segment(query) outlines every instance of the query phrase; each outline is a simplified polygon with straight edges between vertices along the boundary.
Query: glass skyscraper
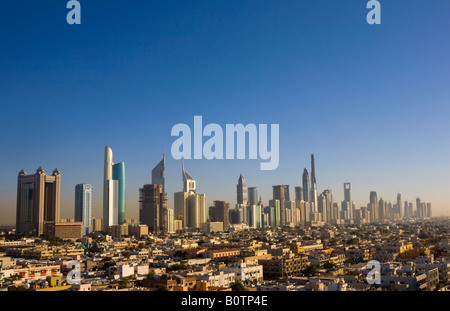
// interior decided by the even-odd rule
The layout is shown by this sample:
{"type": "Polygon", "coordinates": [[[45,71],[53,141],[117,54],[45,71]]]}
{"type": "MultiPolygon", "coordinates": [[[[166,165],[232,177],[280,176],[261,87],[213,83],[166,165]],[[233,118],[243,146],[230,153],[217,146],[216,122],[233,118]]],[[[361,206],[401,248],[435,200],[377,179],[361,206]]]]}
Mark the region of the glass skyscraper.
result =
{"type": "Polygon", "coordinates": [[[125,219],[125,165],[124,161],[119,163],[113,165],[113,180],[117,180],[118,182],[118,220],[119,224],[120,224],[124,223],[125,219]]]}
{"type": "Polygon", "coordinates": [[[92,186],[89,184],[78,184],[75,188],[75,218],[74,216],[76,222],[82,222],[83,226],[83,235],[86,235],[92,232],[92,186]]]}

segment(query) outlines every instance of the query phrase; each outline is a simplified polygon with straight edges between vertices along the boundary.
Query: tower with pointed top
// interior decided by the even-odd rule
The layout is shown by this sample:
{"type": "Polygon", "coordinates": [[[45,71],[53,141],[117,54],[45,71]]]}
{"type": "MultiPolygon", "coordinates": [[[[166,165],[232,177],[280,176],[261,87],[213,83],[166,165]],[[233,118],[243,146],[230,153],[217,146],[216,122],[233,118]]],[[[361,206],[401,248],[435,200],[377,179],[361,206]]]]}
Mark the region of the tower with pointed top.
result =
{"type": "Polygon", "coordinates": [[[242,174],[240,174],[240,176],[238,180],[237,189],[237,204],[240,205],[247,205],[248,200],[247,191],[247,186],[244,178],[242,174]]]}
{"type": "Polygon", "coordinates": [[[22,233],[33,234],[37,236],[44,234],[46,222],[59,222],[60,214],[60,194],[61,174],[56,168],[51,175],[46,175],[43,169],[40,166],[34,175],[28,175],[23,169],[19,172],[18,179],[16,215],[16,233],[22,233]]]}
{"type": "Polygon", "coordinates": [[[152,173],[152,184],[158,184],[162,185],[162,193],[165,193],[165,175],[164,177],[165,169],[165,149],[163,152],[163,159],[153,168],[152,173]]]}
{"type": "Polygon", "coordinates": [[[125,214],[125,163],[121,162],[114,165],[112,149],[107,145],[105,148],[104,171],[103,200],[103,231],[108,233],[108,228],[113,225],[121,224],[124,222],[125,214]]]}
{"type": "Polygon", "coordinates": [[[315,171],[315,167],[314,154],[311,154],[311,204],[314,212],[318,212],[318,194],[316,176],[315,171]]]}

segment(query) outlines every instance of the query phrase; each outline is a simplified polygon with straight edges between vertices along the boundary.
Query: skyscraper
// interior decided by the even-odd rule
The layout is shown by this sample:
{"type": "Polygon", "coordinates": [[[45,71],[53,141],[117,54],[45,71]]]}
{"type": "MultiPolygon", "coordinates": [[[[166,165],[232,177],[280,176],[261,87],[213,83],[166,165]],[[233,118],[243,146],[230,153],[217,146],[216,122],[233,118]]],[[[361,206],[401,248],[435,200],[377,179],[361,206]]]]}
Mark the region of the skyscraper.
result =
{"type": "Polygon", "coordinates": [[[165,188],[165,174],[164,176],[165,170],[165,150],[163,153],[163,159],[153,168],[152,173],[152,184],[158,184],[162,185],[162,192],[165,193],[166,193],[165,188]]]}
{"type": "Polygon", "coordinates": [[[304,168],[302,179],[303,189],[303,197],[305,202],[310,202],[310,193],[309,178],[309,174],[306,168],[304,168]]]}
{"type": "Polygon", "coordinates": [[[108,228],[113,225],[121,224],[124,222],[125,214],[125,163],[123,162],[116,164],[113,163],[113,154],[110,147],[106,145],[105,150],[104,170],[103,201],[103,231],[108,233],[108,228]]]}
{"type": "Polygon", "coordinates": [[[184,163],[182,163],[182,170],[183,188],[183,192],[190,192],[195,193],[196,191],[196,183],[195,179],[190,176],[184,169],[184,163]]]}
{"type": "Polygon", "coordinates": [[[311,154],[311,197],[313,212],[318,212],[318,194],[316,176],[315,171],[315,167],[314,154],[311,154]]]}
{"type": "Polygon", "coordinates": [[[126,194],[125,185],[125,165],[124,161],[119,163],[113,165],[113,180],[117,180],[117,187],[118,195],[117,193],[118,205],[118,224],[120,224],[124,223],[125,219],[125,198],[126,194]]]}
{"type": "Polygon", "coordinates": [[[229,227],[230,226],[229,221],[229,203],[228,203],[224,201],[220,201],[216,200],[215,202],[214,200],[214,205],[209,208],[209,217],[211,222],[222,222],[223,224],[224,231],[226,231],[229,227]]]}
{"type": "Polygon", "coordinates": [[[83,226],[83,235],[88,235],[92,230],[92,186],[89,184],[78,184],[75,188],[75,214],[74,218],[76,222],[82,222],[83,226]]]}
{"type": "Polygon", "coordinates": [[[248,190],[248,200],[250,205],[257,205],[259,202],[258,195],[258,191],[257,187],[249,187],[248,190]]]}
{"type": "Polygon", "coordinates": [[[167,226],[164,216],[168,214],[164,211],[167,209],[167,199],[166,194],[162,191],[164,187],[160,184],[147,184],[139,189],[139,219],[140,223],[145,224],[149,227],[149,232],[158,233],[169,229],[164,227],[167,226]]]}
{"type": "Polygon", "coordinates": [[[399,215],[400,220],[403,216],[402,209],[403,211],[402,206],[402,202],[401,195],[399,192],[397,195],[397,201],[396,208],[399,215]]]}
{"type": "Polygon", "coordinates": [[[345,182],[344,185],[344,201],[352,202],[350,201],[352,201],[351,190],[351,183],[347,182],[345,182]]]}
{"type": "Polygon", "coordinates": [[[286,223],[286,204],[285,191],[286,187],[283,185],[276,185],[278,186],[273,186],[273,200],[279,200],[280,208],[280,225],[285,225],[286,223]]]}
{"type": "Polygon", "coordinates": [[[45,222],[58,222],[60,217],[60,196],[61,174],[56,168],[51,175],[46,175],[40,166],[34,175],[27,175],[25,171],[21,170],[18,175],[17,194],[16,217],[16,233],[30,233],[38,236],[44,234],[44,226],[45,222]]]}
{"type": "Polygon", "coordinates": [[[325,222],[330,223],[334,219],[333,210],[333,199],[332,190],[328,189],[327,189],[323,191],[323,195],[325,198],[325,216],[323,219],[325,222]]]}
{"type": "Polygon", "coordinates": [[[300,201],[304,200],[303,191],[303,187],[297,186],[295,188],[295,201],[300,201]]]}
{"type": "Polygon", "coordinates": [[[378,203],[377,194],[375,191],[371,191],[370,193],[369,202],[370,202],[369,204],[371,216],[371,221],[376,221],[380,220],[378,218],[379,213],[378,212],[379,208],[378,203]]]}
{"type": "Polygon", "coordinates": [[[206,202],[206,194],[196,194],[196,182],[184,169],[184,162],[182,165],[182,169],[183,191],[174,193],[174,221],[181,221],[182,229],[197,230],[202,229],[203,225],[207,222],[208,214],[206,202]]]}
{"type": "Polygon", "coordinates": [[[238,180],[237,189],[237,204],[246,205],[247,205],[248,200],[247,193],[247,186],[245,182],[245,180],[242,174],[240,174],[240,176],[238,180]]]}

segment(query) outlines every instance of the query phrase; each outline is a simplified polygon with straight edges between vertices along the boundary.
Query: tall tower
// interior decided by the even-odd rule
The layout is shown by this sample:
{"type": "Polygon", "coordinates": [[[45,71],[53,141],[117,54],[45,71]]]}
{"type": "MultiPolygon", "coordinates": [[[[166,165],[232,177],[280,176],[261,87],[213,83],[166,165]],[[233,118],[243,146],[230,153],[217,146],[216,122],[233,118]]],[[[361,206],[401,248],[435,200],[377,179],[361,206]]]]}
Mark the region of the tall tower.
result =
{"type": "Polygon", "coordinates": [[[182,170],[183,188],[183,192],[190,192],[195,193],[196,191],[196,183],[195,179],[190,176],[184,169],[184,163],[182,163],[182,170]]]}
{"type": "Polygon", "coordinates": [[[92,186],[89,184],[78,184],[75,188],[75,216],[74,218],[76,222],[82,222],[83,226],[83,235],[88,235],[92,230],[92,186]]]}
{"type": "Polygon", "coordinates": [[[140,198],[139,203],[140,203],[139,210],[139,219],[140,223],[146,224],[149,228],[149,232],[158,233],[166,230],[169,228],[164,228],[165,223],[164,218],[164,210],[167,206],[167,199],[166,194],[162,192],[163,185],[159,184],[148,184],[139,189],[140,198]]]}
{"type": "Polygon", "coordinates": [[[371,203],[369,203],[371,210],[371,220],[374,221],[378,221],[378,210],[379,212],[377,194],[375,191],[371,191],[370,193],[369,202],[371,203]]]}
{"type": "Polygon", "coordinates": [[[316,180],[315,167],[314,154],[311,154],[311,200],[313,204],[314,212],[317,212],[318,210],[318,197],[317,184],[316,180]]]}
{"type": "Polygon", "coordinates": [[[310,202],[310,193],[309,178],[309,174],[306,168],[304,168],[302,179],[303,187],[303,197],[305,202],[310,202]]]}
{"type": "Polygon", "coordinates": [[[344,185],[344,201],[352,202],[350,201],[352,201],[351,190],[351,183],[347,182],[345,182],[344,185]]]}
{"type": "Polygon", "coordinates": [[[103,231],[107,233],[110,226],[120,224],[124,222],[125,212],[125,163],[121,162],[116,164],[113,163],[113,154],[110,147],[106,145],[105,149],[104,172],[103,199],[103,231]]]}
{"type": "Polygon", "coordinates": [[[51,175],[46,175],[40,166],[34,175],[27,175],[25,171],[21,170],[18,175],[17,194],[16,217],[16,233],[30,233],[38,236],[44,234],[45,222],[58,222],[60,215],[60,196],[61,174],[56,168],[51,175]]]}
{"type": "Polygon", "coordinates": [[[117,192],[118,206],[118,224],[121,224],[125,222],[125,199],[126,195],[125,188],[125,165],[124,161],[119,163],[113,165],[113,180],[117,181],[117,188],[118,194],[117,192]]]}
{"type": "Polygon", "coordinates": [[[165,151],[164,149],[163,155],[163,159],[153,168],[152,173],[152,184],[158,184],[162,185],[162,192],[165,193],[165,174],[164,176],[165,168],[165,151]]]}
{"type": "Polygon", "coordinates": [[[238,180],[237,189],[237,204],[243,205],[247,205],[248,200],[247,193],[247,186],[245,182],[245,180],[242,174],[240,174],[240,176],[238,180]]]}
{"type": "Polygon", "coordinates": [[[286,205],[285,190],[285,186],[283,185],[276,185],[278,186],[273,186],[273,200],[279,200],[280,204],[280,224],[282,225],[286,224],[286,205]]]}
{"type": "Polygon", "coordinates": [[[257,187],[249,187],[248,190],[248,200],[250,205],[259,205],[258,196],[258,191],[257,187]]]}
{"type": "Polygon", "coordinates": [[[396,204],[397,211],[399,215],[400,220],[403,216],[402,210],[403,212],[402,205],[402,200],[401,195],[399,192],[397,195],[397,206],[396,204]]]}

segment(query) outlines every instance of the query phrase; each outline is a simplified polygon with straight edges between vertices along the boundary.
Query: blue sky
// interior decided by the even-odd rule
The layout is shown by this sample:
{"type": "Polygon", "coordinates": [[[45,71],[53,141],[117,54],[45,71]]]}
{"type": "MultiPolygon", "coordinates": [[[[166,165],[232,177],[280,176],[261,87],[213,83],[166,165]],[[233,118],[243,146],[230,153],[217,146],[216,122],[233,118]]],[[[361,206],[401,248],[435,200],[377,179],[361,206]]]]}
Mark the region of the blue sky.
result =
{"type": "Polygon", "coordinates": [[[259,171],[260,160],[186,160],[185,169],[198,181],[198,191],[207,194],[209,202],[218,199],[236,203],[236,183],[241,172],[250,186],[257,186],[265,202],[271,198],[271,185],[282,184],[300,185],[303,168],[309,168],[310,153],[315,153],[319,192],[331,187],[336,201],[343,200],[343,181],[351,181],[357,207],[367,205],[370,190],[393,202],[398,191],[411,202],[419,195],[423,201],[432,202],[435,215],[449,214],[450,146],[448,138],[450,131],[450,39],[448,35],[450,2],[441,0],[382,1],[382,25],[367,25],[366,20],[366,0],[288,1],[91,1],[81,0],[82,25],[66,24],[66,1],[30,1],[4,0],[0,12],[0,100],[2,111],[0,126],[0,223],[14,223],[17,173],[22,169],[31,174],[41,165],[49,174],[56,166],[62,173],[62,217],[73,217],[74,189],[77,183],[91,183],[94,188],[94,216],[101,216],[104,145],[112,146],[115,162],[126,161],[127,189],[127,218],[138,218],[138,188],[150,180],[151,169],[160,161],[164,146],[167,151],[166,186],[171,207],[174,192],[181,190],[181,163],[171,158],[169,150],[175,138],[170,136],[171,127],[178,123],[193,125],[194,115],[202,115],[204,123],[280,124],[280,165],[276,171],[259,171]]]}

